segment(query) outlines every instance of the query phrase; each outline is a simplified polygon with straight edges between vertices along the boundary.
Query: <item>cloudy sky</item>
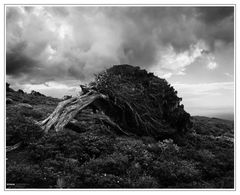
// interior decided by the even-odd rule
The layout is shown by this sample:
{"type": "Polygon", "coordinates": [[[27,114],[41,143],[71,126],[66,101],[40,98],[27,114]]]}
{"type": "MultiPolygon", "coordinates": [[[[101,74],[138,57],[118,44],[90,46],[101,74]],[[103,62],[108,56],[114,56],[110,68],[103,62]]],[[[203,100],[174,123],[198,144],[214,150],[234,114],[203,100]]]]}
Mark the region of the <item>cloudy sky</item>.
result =
{"type": "Polygon", "coordinates": [[[20,88],[28,92],[34,89],[50,96],[61,97],[65,94],[73,94],[77,92],[79,83],[87,83],[92,79],[94,74],[107,68],[114,64],[129,64],[139,66],[162,78],[166,78],[168,82],[172,84],[178,92],[179,96],[183,98],[183,103],[187,111],[194,115],[202,115],[213,116],[220,113],[232,113],[234,105],[234,7],[228,7],[37,7],[26,7],[12,6],[6,8],[6,79],[14,89],[20,88]]]}

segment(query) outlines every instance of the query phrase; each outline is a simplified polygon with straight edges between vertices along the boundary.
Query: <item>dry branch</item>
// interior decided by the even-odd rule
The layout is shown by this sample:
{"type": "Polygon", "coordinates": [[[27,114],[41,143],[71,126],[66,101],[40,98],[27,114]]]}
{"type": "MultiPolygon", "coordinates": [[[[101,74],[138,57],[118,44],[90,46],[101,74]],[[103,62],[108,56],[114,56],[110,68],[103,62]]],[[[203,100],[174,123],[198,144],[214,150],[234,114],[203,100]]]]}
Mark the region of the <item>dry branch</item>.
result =
{"type": "Polygon", "coordinates": [[[6,152],[9,152],[15,150],[21,146],[22,142],[18,142],[18,143],[12,146],[6,146],[6,152]]]}
{"type": "Polygon", "coordinates": [[[89,92],[81,96],[77,97],[73,97],[67,100],[60,102],[59,104],[53,113],[47,118],[41,122],[39,124],[45,132],[46,134],[53,126],[56,132],[61,131],[62,131],[65,126],[80,112],[89,105],[93,102],[98,99],[103,99],[107,97],[103,95],[94,91],[89,91],[89,92]]]}

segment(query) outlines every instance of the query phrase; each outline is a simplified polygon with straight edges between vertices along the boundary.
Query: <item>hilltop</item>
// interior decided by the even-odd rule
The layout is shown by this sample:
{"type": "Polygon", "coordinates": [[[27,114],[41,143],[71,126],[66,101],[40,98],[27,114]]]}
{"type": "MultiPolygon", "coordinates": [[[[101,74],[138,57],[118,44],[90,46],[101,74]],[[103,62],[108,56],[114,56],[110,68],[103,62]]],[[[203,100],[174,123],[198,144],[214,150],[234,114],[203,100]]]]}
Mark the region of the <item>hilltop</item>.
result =
{"type": "Polygon", "coordinates": [[[85,111],[93,116],[107,116],[124,131],[130,133],[129,135],[120,133],[97,117],[87,117],[83,119],[80,112],[74,119],[74,123],[69,123],[59,132],[54,131],[54,127],[46,135],[37,122],[44,120],[54,111],[58,104],[62,100],[45,96],[37,92],[28,94],[20,90],[14,91],[8,84],[6,94],[7,101],[6,110],[6,145],[10,146],[20,142],[22,143],[20,147],[7,153],[6,174],[7,183],[15,184],[6,188],[57,188],[61,187],[66,188],[233,188],[234,182],[234,125],[232,121],[203,117],[192,117],[185,110],[177,93],[166,80],[161,79],[146,71],[129,65],[122,65],[113,67],[97,75],[95,80],[86,86],[86,90],[93,90],[97,93],[103,94],[109,99],[102,101],[97,101],[87,107],[85,111]]]}

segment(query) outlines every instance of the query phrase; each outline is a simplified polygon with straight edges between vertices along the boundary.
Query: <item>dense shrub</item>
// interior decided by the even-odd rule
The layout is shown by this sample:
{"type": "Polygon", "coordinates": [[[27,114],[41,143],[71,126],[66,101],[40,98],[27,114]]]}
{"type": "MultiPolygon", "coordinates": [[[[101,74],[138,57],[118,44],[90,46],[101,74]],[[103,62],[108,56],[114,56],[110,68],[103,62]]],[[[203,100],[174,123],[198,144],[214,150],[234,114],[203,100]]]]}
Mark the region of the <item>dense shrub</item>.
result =
{"type": "Polygon", "coordinates": [[[199,170],[197,169],[196,168],[194,163],[187,161],[182,160],[174,161],[169,161],[163,160],[165,161],[155,161],[153,167],[153,175],[158,178],[160,184],[161,184],[165,187],[175,187],[180,183],[188,183],[194,180],[198,180],[199,174],[199,170]]]}
{"type": "Polygon", "coordinates": [[[6,181],[7,183],[11,183],[16,185],[21,184],[21,187],[34,188],[46,188],[51,186],[51,184],[53,188],[56,182],[56,181],[52,176],[52,175],[47,172],[44,172],[39,165],[18,164],[13,164],[15,165],[7,166],[6,175],[6,181]]]}
{"type": "Polygon", "coordinates": [[[111,146],[112,148],[112,138],[103,135],[97,136],[88,132],[84,134],[79,134],[72,131],[65,131],[63,132],[48,134],[43,137],[38,141],[30,145],[29,150],[30,148],[32,158],[36,160],[44,160],[50,158],[54,158],[58,155],[62,155],[66,157],[77,159],[79,162],[83,163],[91,158],[95,158],[103,154],[107,154],[112,151],[111,146]]]}
{"type": "MultiPolygon", "coordinates": [[[[47,176],[48,187],[89,188],[221,188],[225,187],[229,188],[233,187],[233,153],[229,152],[226,156],[227,148],[220,152],[210,149],[207,143],[212,143],[212,138],[202,137],[195,135],[187,135],[189,143],[184,146],[180,147],[170,139],[156,142],[135,137],[118,137],[114,138],[109,135],[102,135],[100,132],[90,131],[79,134],[71,131],[47,134],[38,141],[29,145],[30,160],[34,163],[39,166],[40,174],[38,169],[19,167],[11,164],[7,170],[9,178],[13,178],[12,174],[15,172],[20,175],[20,173],[26,177],[39,177],[38,182],[45,185],[43,176],[47,176]],[[30,171],[37,172],[32,174],[33,176],[28,176],[30,171]]],[[[220,148],[225,145],[219,140],[215,140],[215,145],[220,148]]],[[[27,181],[31,187],[36,185],[27,181]]],[[[21,181],[25,181],[23,177],[19,177],[21,181]]]]}
{"type": "Polygon", "coordinates": [[[38,120],[42,119],[43,116],[42,113],[39,112],[33,109],[23,108],[21,108],[20,113],[22,115],[26,117],[32,117],[34,119],[38,120]]]}
{"type": "Polygon", "coordinates": [[[151,176],[143,175],[144,176],[140,176],[137,180],[132,182],[131,185],[132,188],[157,188],[161,187],[155,178],[151,176]]]}
{"type": "Polygon", "coordinates": [[[75,180],[74,187],[79,188],[121,188],[130,187],[128,181],[124,179],[121,177],[115,175],[103,173],[97,173],[91,170],[87,169],[81,169],[81,167],[78,171],[78,175],[76,176],[74,180],[75,180]]]}
{"type": "Polygon", "coordinates": [[[184,109],[180,103],[182,99],[177,96],[177,92],[165,79],[161,79],[146,71],[147,70],[142,70],[138,67],[134,67],[129,65],[116,65],[97,75],[95,81],[89,84],[91,87],[109,97],[109,102],[111,109],[106,110],[106,113],[114,118],[122,127],[138,135],[145,135],[152,136],[159,139],[160,138],[174,134],[176,131],[180,133],[186,131],[191,127],[190,116],[184,109]]]}
{"type": "Polygon", "coordinates": [[[15,116],[7,118],[6,122],[7,134],[7,145],[12,145],[17,143],[18,142],[23,142],[23,144],[27,144],[34,141],[42,136],[43,132],[41,128],[37,125],[36,126],[35,122],[30,119],[27,119],[19,113],[15,113],[15,116]]]}
{"type": "Polygon", "coordinates": [[[119,176],[125,173],[126,169],[128,165],[128,157],[120,153],[116,153],[116,152],[112,154],[104,157],[90,160],[85,166],[87,170],[88,169],[89,169],[95,172],[102,173],[111,174],[119,176]]]}

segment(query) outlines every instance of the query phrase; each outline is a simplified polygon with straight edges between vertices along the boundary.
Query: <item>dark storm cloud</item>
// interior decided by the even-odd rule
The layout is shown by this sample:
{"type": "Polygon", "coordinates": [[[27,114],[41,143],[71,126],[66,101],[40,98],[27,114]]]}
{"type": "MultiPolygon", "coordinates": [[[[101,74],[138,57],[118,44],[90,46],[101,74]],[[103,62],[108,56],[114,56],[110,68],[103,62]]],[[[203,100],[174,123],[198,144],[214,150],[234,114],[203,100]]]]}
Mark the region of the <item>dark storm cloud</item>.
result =
{"type": "Polygon", "coordinates": [[[6,54],[6,71],[7,75],[12,75],[19,76],[22,74],[32,73],[31,72],[32,70],[38,66],[38,62],[35,60],[30,58],[22,53],[22,52],[26,46],[26,42],[25,44],[24,42],[19,44],[18,45],[6,54]]]}
{"type": "Polygon", "coordinates": [[[198,19],[203,22],[203,28],[197,33],[199,38],[204,39],[209,45],[211,50],[215,50],[215,43],[218,39],[226,44],[230,44],[233,43],[234,39],[234,7],[200,7],[202,8],[197,8],[198,15],[198,19]]]}
{"type": "MultiPolygon", "coordinates": [[[[170,70],[176,69],[181,72],[198,57],[202,54],[199,50],[208,51],[209,54],[214,53],[216,41],[220,41],[227,45],[233,42],[233,27],[234,23],[233,18],[233,8],[229,7],[199,7],[91,7],[7,7],[6,17],[7,27],[7,74],[13,77],[21,74],[25,74],[26,82],[36,82],[43,83],[47,80],[78,79],[82,80],[87,79],[94,73],[98,72],[114,64],[121,64],[126,63],[140,66],[147,69],[157,66],[162,63],[170,63],[170,70]],[[21,42],[26,43],[23,49],[16,49],[21,42]],[[170,58],[178,59],[173,64],[170,58]]],[[[163,67],[167,70],[167,64],[163,67]]]]}
{"type": "Polygon", "coordinates": [[[13,7],[10,9],[7,8],[6,11],[6,18],[7,24],[11,22],[16,22],[14,21],[18,20],[19,17],[21,17],[21,12],[17,7],[13,7]]]}
{"type": "Polygon", "coordinates": [[[199,13],[199,18],[203,20],[205,23],[210,24],[215,24],[219,22],[220,22],[226,18],[230,17],[234,15],[234,7],[199,7],[201,8],[197,8],[197,9],[199,13]]]}
{"type": "Polygon", "coordinates": [[[124,44],[123,46],[123,50],[125,58],[126,58],[126,62],[132,64],[136,64],[140,66],[146,67],[155,63],[156,63],[156,57],[157,49],[155,45],[154,45],[152,41],[141,42],[138,40],[129,40],[129,42],[124,44]]]}
{"type": "Polygon", "coordinates": [[[69,67],[68,71],[69,75],[73,77],[74,78],[82,80],[84,80],[85,76],[84,77],[83,71],[81,71],[77,68],[74,66],[70,67],[69,67]]]}
{"type": "MultiPolygon", "coordinates": [[[[116,19],[116,21],[123,21],[120,23],[126,27],[128,23],[137,24],[136,31],[141,31],[144,36],[153,35],[158,37],[157,43],[166,45],[170,44],[178,51],[182,51],[188,49],[190,45],[195,43],[201,39],[206,40],[213,51],[214,49],[214,44],[215,40],[220,40],[226,43],[233,43],[234,23],[233,17],[234,13],[234,7],[164,7],[131,7],[127,9],[122,8],[116,9],[105,8],[104,11],[112,18],[116,19]]],[[[132,29],[128,27],[127,29],[132,32],[132,29]]]]}
{"type": "Polygon", "coordinates": [[[24,7],[24,10],[27,12],[32,12],[34,9],[34,7],[30,6],[26,6],[28,7],[24,7]]]}
{"type": "MultiPolygon", "coordinates": [[[[181,50],[188,49],[191,44],[197,42],[195,35],[198,28],[195,20],[191,21],[191,18],[195,18],[196,11],[194,8],[174,7],[175,8],[167,7],[131,7],[127,9],[123,7],[124,8],[115,9],[105,8],[104,10],[109,17],[113,18],[121,24],[125,29],[126,33],[124,38],[128,40],[128,39],[133,37],[137,35],[142,38],[137,41],[145,40],[150,37],[155,37],[152,39],[148,39],[155,48],[155,50],[157,49],[156,45],[158,44],[167,45],[172,44],[176,50],[181,50]],[[130,34],[132,37],[129,37],[130,34]]],[[[137,60],[143,54],[135,56],[137,60]]]]}

